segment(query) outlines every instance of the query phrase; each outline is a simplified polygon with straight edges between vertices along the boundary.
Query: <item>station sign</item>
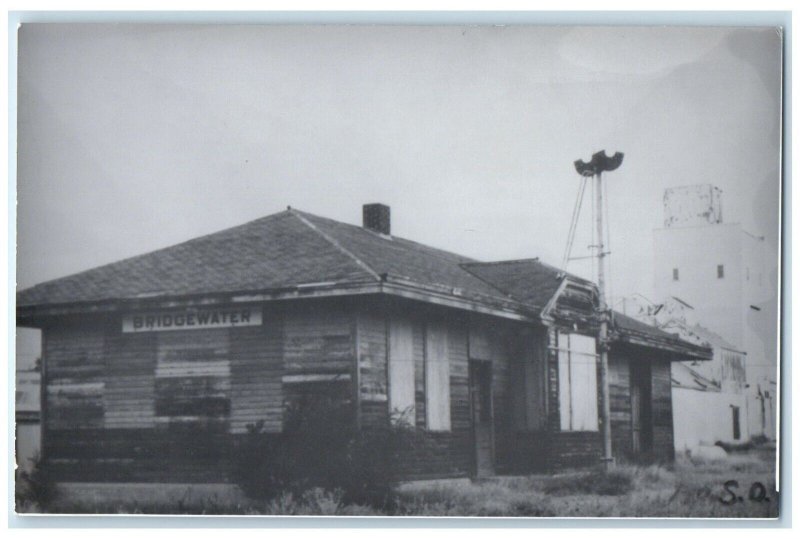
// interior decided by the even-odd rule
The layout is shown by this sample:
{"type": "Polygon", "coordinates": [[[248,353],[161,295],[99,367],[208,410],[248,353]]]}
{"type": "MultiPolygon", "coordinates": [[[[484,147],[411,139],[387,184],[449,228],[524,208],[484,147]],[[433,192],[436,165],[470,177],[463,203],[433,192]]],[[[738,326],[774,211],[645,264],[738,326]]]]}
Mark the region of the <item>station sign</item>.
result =
{"type": "Polygon", "coordinates": [[[204,308],[180,310],[146,312],[126,314],[122,319],[122,333],[128,333],[223,328],[258,326],[262,324],[262,312],[260,307],[236,307],[234,308],[204,308]]]}

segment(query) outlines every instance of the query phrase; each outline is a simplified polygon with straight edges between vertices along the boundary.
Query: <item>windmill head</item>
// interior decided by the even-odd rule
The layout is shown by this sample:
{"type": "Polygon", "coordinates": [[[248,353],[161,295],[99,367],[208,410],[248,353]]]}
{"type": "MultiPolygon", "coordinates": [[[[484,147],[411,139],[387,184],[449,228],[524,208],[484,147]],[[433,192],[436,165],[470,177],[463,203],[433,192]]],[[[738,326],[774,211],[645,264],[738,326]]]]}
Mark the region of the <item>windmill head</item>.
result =
{"type": "Polygon", "coordinates": [[[574,163],[576,170],[581,176],[593,176],[603,172],[616,170],[622,163],[624,155],[622,152],[617,152],[611,157],[607,156],[605,150],[594,153],[589,163],[582,160],[576,160],[574,163]]]}

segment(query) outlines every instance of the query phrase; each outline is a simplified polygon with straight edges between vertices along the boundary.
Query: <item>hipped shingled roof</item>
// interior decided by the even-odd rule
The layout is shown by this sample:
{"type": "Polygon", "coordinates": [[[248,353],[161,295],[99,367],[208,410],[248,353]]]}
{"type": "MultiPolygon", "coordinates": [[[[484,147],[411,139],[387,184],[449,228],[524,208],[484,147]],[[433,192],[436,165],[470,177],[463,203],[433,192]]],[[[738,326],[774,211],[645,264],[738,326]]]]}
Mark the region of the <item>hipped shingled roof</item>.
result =
{"type": "MultiPolygon", "coordinates": [[[[318,284],[340,287],[402,281],[410,286],[523,313],[527,316],[538,316],[557,291],[566,274],[536,259],[485,263],[394,236],[383,235],[359,226],[351,225],[292,209],[288,210],[176,245],[40,284],[18,292],[17,305],[21,309],[45,306],[84,304],[156,298],[167,298],[242,293],[255,293],[318,284]]],[[[659,340],[680,342],[676,336],[621,315],[614,315],[615,326],[618,330],[659,340]]],[[[587,284],[592,283],[570,274],[571,281],[587,284]]]]}
{"type": "Polygon", "coordinates": [[[364,228],[335,221],[293,209],[289,209],[248,223],[152,252],[37,285],[19,292],[16,299],[19,306],[65,304],[150,297],[164,297],[273,290],[311,283],[353,284],[379,281],[388,275],[421,284],[459,290],[461,294],[508,302],[510,298],[495,288],[459,266],[475,260],[396,237],[384,236],[364,228]]]}

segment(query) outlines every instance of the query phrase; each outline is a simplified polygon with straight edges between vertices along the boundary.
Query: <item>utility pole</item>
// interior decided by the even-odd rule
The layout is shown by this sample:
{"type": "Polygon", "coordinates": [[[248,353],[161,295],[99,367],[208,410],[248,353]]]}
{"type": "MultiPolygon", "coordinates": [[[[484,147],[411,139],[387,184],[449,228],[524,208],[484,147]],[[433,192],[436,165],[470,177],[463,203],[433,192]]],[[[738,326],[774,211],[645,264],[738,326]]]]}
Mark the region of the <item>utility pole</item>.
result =
{"type": "Polygon", "coordinates": [[[602,173],[606,171],[613,171],[621,165],[624,154],[619,152],[610,157],[603,150],[594,154],[588,163],[578,160],[574,162],[576,170],[582,177],[593,177],[596,182],[596,226],[598,241],[596,248],[596,255],[598,263],[598,314],[600,325],[599,341],[600,361],[600,380],[602,400],[601,416],[603,441],[603,462],[606,469],[612,468],[614,464],[611,442],[610,405],[608,374],[608,326],[610,318],[610,314],[605,297],[605,273],[604,260],[606,256],[604,239],[603,216],[602,173]]]}

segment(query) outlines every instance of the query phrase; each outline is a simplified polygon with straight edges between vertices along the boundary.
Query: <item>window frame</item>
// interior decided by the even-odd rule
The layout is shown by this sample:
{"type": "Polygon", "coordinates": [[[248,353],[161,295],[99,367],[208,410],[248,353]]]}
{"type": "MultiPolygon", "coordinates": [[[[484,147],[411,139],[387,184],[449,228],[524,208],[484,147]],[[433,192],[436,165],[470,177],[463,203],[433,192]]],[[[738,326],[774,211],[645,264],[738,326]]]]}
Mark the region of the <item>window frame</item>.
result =
{"type": "Polygon", "coordinates": [[[424,363],[425,407],[426,429],[433,432],[451,432],[452,428],[449,347],[449,333],[447,325],[443,323],[428,323],[425,328],[424,363]]]}
{"type": "Polygon", "coordinates": [[[388,360],[388,394],[389,416],[392,424],[406,424],[410,426],[416,426],[416,379],[414,349],[414,327],[410,321],[399,319],[390,319],[388,326],[389,335],[388,360]]]}
{"type": "Polygon", "coordinates": [[[557,331],[556,336],[556,347],[558,378],[558,396],[560,427],[560,432],[596,432],[600,430],[598,395],[597,350],[597,342],[595,337],[574,332],[565,332],[557,331]],[[583,375],[588,375],[589,379],[584,389],[590,389],[590,397],[584,401],[577,400],[585,393],[581,391],[574,391],[576,383],[572,381],[583,375]],[[594,353],[590,353],[574,348],[572,341],[573,336],[585,339],[586,344],[590,339],[594,344],[594,353]],[[586,415],[582,418],[574,416],[576,411],[586,415]],[[566,336],[566,343],[561,342],[566,336]],[[567,372],[563,372],[566,364],[567,372]],[[589,356],[594,361],[588,361],[589,356]]]}

